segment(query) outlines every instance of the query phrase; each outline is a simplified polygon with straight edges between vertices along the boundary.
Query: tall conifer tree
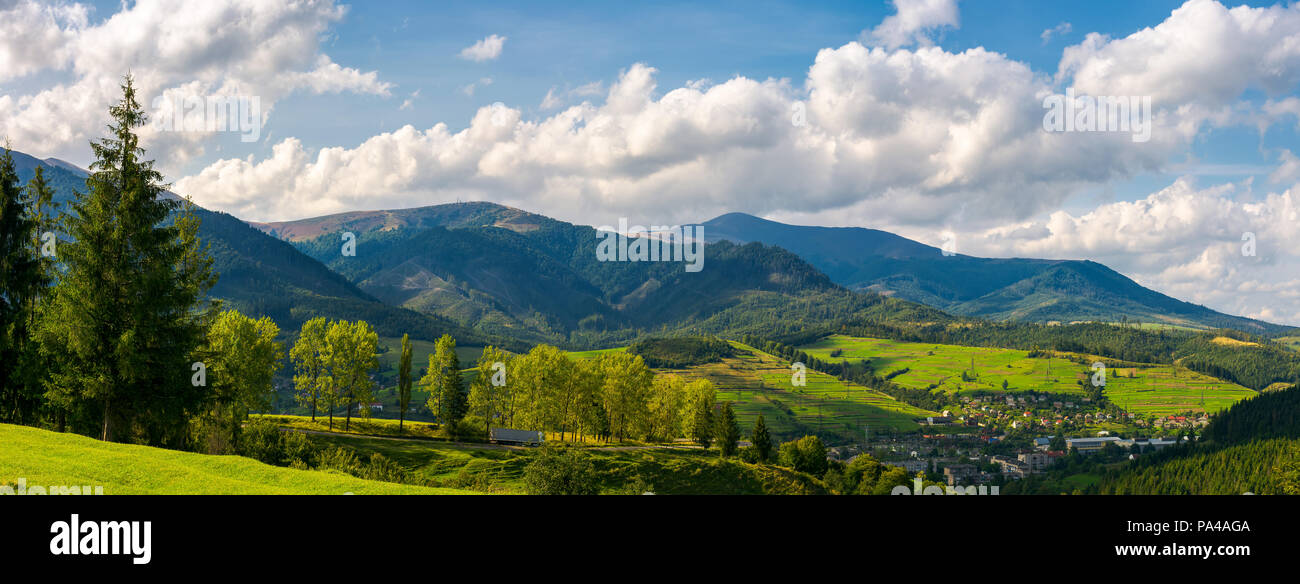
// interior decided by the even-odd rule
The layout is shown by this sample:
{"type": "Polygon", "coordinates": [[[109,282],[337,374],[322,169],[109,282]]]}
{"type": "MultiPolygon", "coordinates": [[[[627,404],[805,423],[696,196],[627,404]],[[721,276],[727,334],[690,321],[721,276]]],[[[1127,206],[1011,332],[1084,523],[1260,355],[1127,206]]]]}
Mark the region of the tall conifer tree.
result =
{"type": "Polygon", "coordinates": [[[42,348],[57,365],[46,382],[51,403],[68,411],[75,430],[97,434],[101,439],[176,445],[184,440],[187,421],[206,398],[206,388],[199,384],[193,357],[216,310],[204,297],[215,281],[211,258],[198,240],[198,220],[191,205],[170,198],[152,161],[146,159],[135,130],[147,122],[130,76],[125,77],[122,100],[110,108],[109,136],[91,144],[95,157],[85,194],[79,193],[65,217],[68,241],[59,246],[60,277],[51,299],[48,318],[41,319],[40,336],[42,348]]]}

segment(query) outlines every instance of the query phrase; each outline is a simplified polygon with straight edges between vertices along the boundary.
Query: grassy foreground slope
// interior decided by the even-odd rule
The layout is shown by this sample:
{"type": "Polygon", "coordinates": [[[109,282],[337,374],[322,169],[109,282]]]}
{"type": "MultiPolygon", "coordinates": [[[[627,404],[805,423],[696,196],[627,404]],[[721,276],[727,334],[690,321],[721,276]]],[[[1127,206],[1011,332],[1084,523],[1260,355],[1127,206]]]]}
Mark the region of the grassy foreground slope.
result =
{"type": "Polygon", "coordinates": [[[102,486],[105,494],[472,494],[468,491],[423,487],[359,479],[343,474],[276,467],[240,456],[213,456],[141,446],[103,442],[75,434],[59,433],[23,426],[0,424],[0,484],[16,484],[21,477],[29,485],[87,485],[102,486]]]}
{"type": "MultiPolygon", "coordinates": [[[[721,459],[716,452],[690,448],[672,448],[611,446],[580,448],[591,462],[602,493],[626,493],[630,485],[642,483],[658,494],[770,494],[777,495],[826,494],[825,485],[816,478],[790,469],[771,465],[745,463],[734,458],[721,459]]],[[[339,433],[311,434],[310,439],[324,446],[349,448],[364,456],[381,454],[401,467],[416,481],[508,494],[525,494],[524,469],[537,453],[538,449],[481,444],[369,437],[339,433]]]]}

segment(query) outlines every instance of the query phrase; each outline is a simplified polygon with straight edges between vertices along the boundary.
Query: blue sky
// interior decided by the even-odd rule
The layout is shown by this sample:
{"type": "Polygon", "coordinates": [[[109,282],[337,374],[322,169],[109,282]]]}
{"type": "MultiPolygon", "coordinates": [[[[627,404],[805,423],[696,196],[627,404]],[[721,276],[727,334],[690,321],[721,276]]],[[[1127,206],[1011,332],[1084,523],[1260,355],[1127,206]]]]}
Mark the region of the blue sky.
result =
{"type": "Polygon", "coordinates": [[[1300,323],[1300,153],[1300,8],[1286,3],[1206,0],[1068,3],[1009,0],[908,0],[849,2],[366,2],[241,0],[104,2],[0,1],[0,132],[20,151],[86,164],[121,75],[131,70],[145,98],[258,97],[265,117],[255,142],[226,131],[145,130],[143,139],[176,189],[200,204],[251,220],[284,220],[358,209],[405,207],[485,199],[584,224],[689,222],[737,210],[795,223],[875,227],[934,245],[951,236],[962,254],[1095,259],[1163,292],[1236,314],[1300,323]],[[1149,143],[1113,133],[1049,132],[1042,127],[1043,97],[1071,88],[1081,94],[1152,98],[1154,127],[1149,143]],[[500,50],[465,59],[461,51],[500,39],[500,50]],[[1242,237],[1258,238],[1258,256],[1240,254],[1242,237]]]}
{"type": "MultiPolygon", "coordinates": [[[[646,5],[603,2],[362,2],[347,5],[347,16],[329,30],[321,47],[339,63],[365,71],[378,71],[383,80],[395,85],[391,96],[293,94],[283,100],[263,132],[298,138],[311,148],[354,145],[375,134],[410,124],[421,129],[443,122],[455,131],[466,127],[477,109],[499,101],[522,110],[527,118],[544,116],[537,106],[549,90],[580,87],[597,81],[607,87],[631,64],[641,62],[657,68],[659,88],[675,88],[697,79],[720,81],[737,76],[787,79],[801,84],[816,51],[855,40],[895,11],[890,2],[658,2],[646,5]],[[460,50],[493,33],[508,38],[502,57],[478,64],[456,57],[460,50]],[[417,90],[409,109],[398,109],[417,90]],[[463,91],[470,83],[476,86],[472,96],[463,91]]],[[[1118,38],[1159,23],[1183,2],[1163,0],[1105,0],[1082,5],[1031,0],[968,0],[960,4],[960,26],[936,31],[934,44],[954,53],[977,47],[1002,53],[1044,75],[1055,74],[1064,47],[1080,42],[1090,31],[1118,38]],[[1070,27],[1044,40],[1042,34],[1065,23],[1070,27]]],[[[1265,182],[1281,147],[1295,149],[1297,135],[1293,129],[1276,127],[1262,136],[1253,127],[1210,130],[1172,163],[1172,172],[1154,172],[1081,190],[1066,206],[1077,211],[1101,201],[1136,199],[1164,186],[1181,174],[1192,174],[1206,181],[1237,181],[1249,176],[1265,182]]],[[[178,178],[221,157],[268,154],[275,141],[266,139],[247,146],[234,137],[215,137],[222,149],[171,169],[178,178]]],[[[94,18],[108,18],[119,10],[119,2],[95,2],[94,18]]],[[[1251,1],[1232,5],[1271,6],[1272,2],[1251,1]]],[[[85,154],[68,156],[85,163],[85,154]]]]}
{"type": "MultiPolygon", "coordinates": [[[[801,82],[818,50],[851,42],[894,11],[888,2],[657,2],[647,6],[614,2],[397,2],[350,3],[348,17],[333,29],[325,48],[338,62],[363,70],[377,70],[396,87],[392,99],[300,95],[289,98],[271,127],[319,146],[357,143],[377,132],[409,124],[424,128],[442,121],[454,129],[465,128],[476,109],[497,101],[534,110],[551,87],[577,87],[593,82],[610,83],[632,63],[641,62],[658,68],[660,87],[674,88],[696,79],[724,80],[738,75],[759,79],[771,77],[801,82]],[[492,33],[509,37],[502,58],[484,64],[457,59],[457,52],[492,33]],[[403,97],[417,89],[421,92],[411,111],[397,111],[403,97]],[[487,76],[494,82],[467,97],[461,89],[487,76]],[[337,116],[340,106],[367,113],[363,116],[337,116]]],[[[978,46],[1005,54],[1046,74],[1055,73],[1063,46],[1079,42],[1088,31],[1120,37],[1159,22],[1182,2],[1159,0],[1104,0],[1081,6],[1037,0],[998,1],[976,0],[961,3],[961,26],[937,34],[936,44],[954,53],[978,46]],[[1043,42],[1040,34],[1067,21],[1073,29],[1043,42]]],[[[1201,156],[1224,156],[1225,162],[1257,161],[1257,132],[1231,136],[1231,147],[1216,140],[1201,156]]],[[[1270,5],[1266,2],[1244,2],[1248,5],[1270,5]]]]}

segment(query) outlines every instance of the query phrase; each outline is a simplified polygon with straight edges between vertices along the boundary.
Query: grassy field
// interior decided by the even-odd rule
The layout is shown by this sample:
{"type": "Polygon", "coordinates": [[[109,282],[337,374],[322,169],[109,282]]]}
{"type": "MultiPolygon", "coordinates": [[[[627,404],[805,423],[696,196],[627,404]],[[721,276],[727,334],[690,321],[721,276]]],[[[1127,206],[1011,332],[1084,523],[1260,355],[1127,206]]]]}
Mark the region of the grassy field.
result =
{"type": "Polygon", "coordinates": [[[601,349],[594,350],[569,352],[569,355],[575,358],[582,359],[587,359],[594,358],[602,354],[611,353],[619,353],[627,351],[627,347],[617,347],[613,348],[601,349]]]}
{"type": "MultiPolygon", "coordinates": [[[[903,387],[927,388],[955,395],[983,392],[999,393],[1004,379],[1008,384],[1008,392],[1033,391],[1082,396],[1093,372],[1089,367],[1064,359],[1031,358],[1022,350],[918,343],[834,335],[799,349],[823,360],[869,360],[881,375],[899,373],[890,379],[903,387]],[[973,370],[978,379],[968,382],[962,380],[962,372],[973,370]],[[841,352],[837,358],[830,355],[835,351],[841,352]]],[[[1169,365],[1138,368],[1112,368],[1108,372],[1105,394],[1114,403],[1134,413],[1164,415],[1187,411],[1217,411],[1255,393],[1242,386],[1169,365]]]]}
{"type": "Polygon", "coordinates": [[[1009,392],[1030,391],[1083,395],[1085,390],[1076,381],[1085,379],[1092,373],[1087,367],[1061,359],[1050,360],[1043,358],[1028,358],[1028,351],[996,348],[969,347],[926,343],[915,343],[869,338],[860,338],[834,335],[798,348],[817,358],[832,362],[842,359],[853,361],[869,360],[882,377],[905,370],[891,378],[894,383],[909,388],[929,388],[955,395],[983,392],[1001,392],[1002,382],[1007,380],[1009,392]],[[973,370],[978,379],[970,382],[962,382],[962,372],[973,370]],[[836,358],[830,355],[835,351],[841,352],[836,358]]]}
{"type": "Polygon", "coordinates": [[[1300,336],[1290,336],[1288,337],[1280,337],[1275,340],[1294,351],[1300,352],[1300,336]]]}
{"type": "Polygon", "coordinates": [[[83,485],[102,486],[105,494],[462,494],[469,491],[421,487],[360,479],[344,474],[277,467],[239,456],[213,456],[148,447],[103,442],[74,434],[58,433],[29,427],[0,424],[0,484],[14,485],[21,477],[29,485],[83,485]]]}
{"type": "MultiPolygon", "coordinates": [[[[436,437],[436,425],[432,423],[406,420],[400,433],[398,419],[371,418],[367,419],[354,417],[346,433],[366,435],[395,436],[430,438],[436,437]]],[[[328,431],[344,433],[344,418],[335,416],[333,428],[330,427],[328,418],[318,415],[314,422],[310,416],[292,415],[253,415],[257,417],[272,420],[282,427],[310,431],[328,431]]]]}
{"type": "MultiPolygon", "coordinates": [[[[390,375],[396,375],[398,369],[401,353],[401,337],[379,337],[380,349],[387,348],[387,350],[380,353],[378,359],[380,372],[390,375]]],[[[414,376],[428,365],[429,356],[435,352],[435,343],[427,341],[412,339],[412,368],[414,376]]],[[[482,353],[484,347],[456,346],[456,352],[463,369],[472,368],[482,353]]]]}
{"type": "MultiPolygon", "coordinates": [[[[818,494],[826,492],[824,485],[810,476],[780,467],[744,463],[734,459],[722,460],[714,450],[616,447],[612,448],[582,448],[591,459],[604,493],[622,493],[639,479],[659,494],[818,494]]],[[[450,487],[470,488],[499,493],[520,494],[525,492],[523,477],[525,468],[538,450],[534,448],[511,447],[412,440],[396,440],[340,434],[310,436],[312,440],[324,445],[346,447],[365,455],[381,454],[403,467],[415,480],[428,481],[450,487]]]]}
{"type": "Polygon", "coordinates": [[[1179,367],[1167,366],[1156,366],[1144,368],[1118,368],[1109,370],[1105,394],[1111,402],[1134,413],[1165,416],[1189,411],[1200,412],[1216,412],[1255,394],[1253,390],[1179,367]]]}
{"type": "MultiPolygon", "coordinates": [[[[811,370],[806,371],[806,387],[794,387],[788,362],[743,344],[731,342],[740,351],[737,356],[717,362],[680,369],[657,369],[657,373],[673,373],[689,379],[702,378],[710,380],[717,389],[717,401],[732,401],[742,430],[746,434],[759,414],[763,414],[770,431],[781,440],[788,440],[807,434],[818,434],[835,442],[860,441],[867,427],[874,432],[887,431],[907,432],[918,429],[915,419],[937,414],[898,401],[880,392],[811,370]]],[[[595,353],[590,351],[574,355],[579,356],[595,353]]]]}

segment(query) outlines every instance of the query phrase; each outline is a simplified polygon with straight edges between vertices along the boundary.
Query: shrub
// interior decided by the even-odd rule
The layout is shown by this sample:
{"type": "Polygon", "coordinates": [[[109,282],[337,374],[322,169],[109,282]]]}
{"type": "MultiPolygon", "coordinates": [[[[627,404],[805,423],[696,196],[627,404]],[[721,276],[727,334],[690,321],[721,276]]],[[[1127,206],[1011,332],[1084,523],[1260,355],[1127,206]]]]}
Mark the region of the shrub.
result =
{"type": "Polygon", "coordinates": [[[269,420],[255,418],[248,422],[238,436],[238,453],[242,455],[271,465],[284,466],[286,462],[285,453],[285,436],[277,424],[269,420]]]}
{"type": "Polygon", "coordinates": [[[599,486],[592,463],[587,456],[575,450],[561,452],[551,447],[544,447],[535,456],[534,460],[525,467],[524,476],[525,489],[528,494],[559,495],[593,495],[599,493],[599,486]]]}
{"type": "Polygon", "coordinates": [[[323,451],[319,456],[318,468],[325,470],[330,470],[355,475],[359,474],[362,470],[362,465],[360,460],[352,450],[339,447],[323,451]]]}
{"type": "Polygon", "coordinates": [[[369,463],[365,467],[359,476],[366,479],[390,482],[405,482],[406,478],[406,472],[395,462],[379,453],[376,453],[370,457],[369,463]]]}
{"type": "Polygon", "coordinates": [[[780,465],[788,467],[801,472],[805,472],[820,477],[826,473],[828,466],[825,447],[818,436],[805,436],[795,441],[783,443],[780,448],[778,458],[780,465]]]}

